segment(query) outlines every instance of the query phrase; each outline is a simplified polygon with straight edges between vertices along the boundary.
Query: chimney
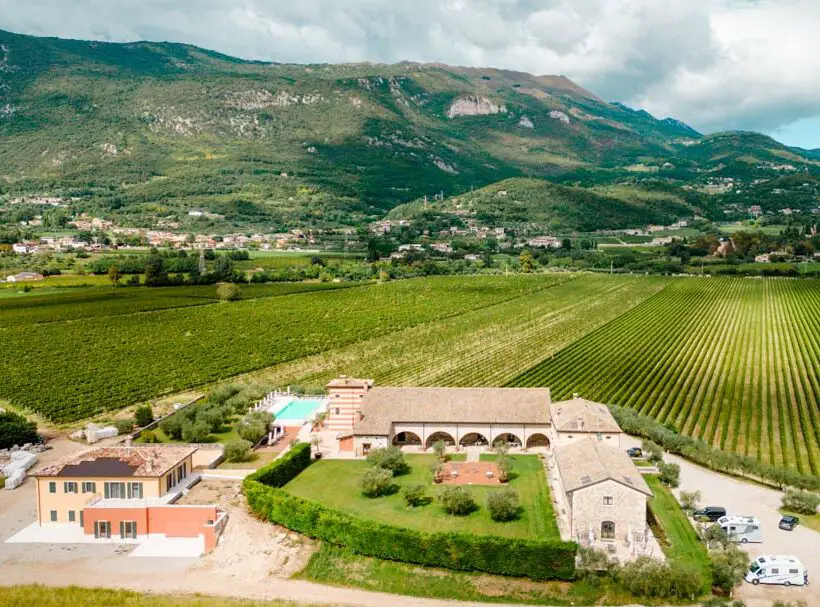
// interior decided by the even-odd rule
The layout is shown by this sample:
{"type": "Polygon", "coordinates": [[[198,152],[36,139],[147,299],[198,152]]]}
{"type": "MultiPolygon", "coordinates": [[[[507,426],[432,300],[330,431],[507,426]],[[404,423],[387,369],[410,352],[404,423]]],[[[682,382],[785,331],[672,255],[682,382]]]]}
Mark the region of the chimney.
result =
{"type": "Polygon", "coordinates": [[[579,416],[577,419],[577,424],[579,429],[582,429],[584,426],[584,422],[583,418],[579,416]]]}
{"type": "Polygon", "coordinates": [[[575,392],[576,393],[572,393],[574,394],[572,395],[574,399],[580,398],[579,397],[579,393],[575,392]]]}

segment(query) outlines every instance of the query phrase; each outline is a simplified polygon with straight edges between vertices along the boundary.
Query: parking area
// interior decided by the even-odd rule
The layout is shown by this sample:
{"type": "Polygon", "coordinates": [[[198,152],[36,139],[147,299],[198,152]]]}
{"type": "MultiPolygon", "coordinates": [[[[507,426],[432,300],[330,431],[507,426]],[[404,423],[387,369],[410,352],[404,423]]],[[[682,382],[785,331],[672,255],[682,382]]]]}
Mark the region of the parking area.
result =
{"type": "MultiPolygon", "coordinates": [[[[779,530],[778,525],[781,515],[779,511],[782,495],[779,491],[744,481],[703,468],[673,455],[665,455],[666,461],[681,465],[681,486],[674,492],[678,497],[681,490],[688,491],[699,490],[702,494],[701,505],[706,506],[724,506],[729,514],[754,516],[759,519],[763,532],[763,543],[748,543],[743,547],[753,558],[767,554],[795,555],[800,559],[809,572],[810,584],[804,587],[789,587],[760,585],[756,586],[743,582],[736,592],[737,597],[745,601],[748,607],[769,607],[774,600],[792,601],[803,600],[809,605],[820,605],[820,533],[799,525],[794,531],[779,530]]],[[[623,443],[624,448],[640,445],[639,439],[628,437],[623,443]]]]}

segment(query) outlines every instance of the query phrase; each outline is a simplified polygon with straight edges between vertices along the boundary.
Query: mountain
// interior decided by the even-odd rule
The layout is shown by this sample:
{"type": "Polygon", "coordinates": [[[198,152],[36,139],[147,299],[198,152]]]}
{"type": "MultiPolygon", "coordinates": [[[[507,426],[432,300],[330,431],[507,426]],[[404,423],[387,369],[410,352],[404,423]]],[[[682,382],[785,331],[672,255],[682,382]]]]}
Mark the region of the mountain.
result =
{"type": "Polygon", "coordinates": [[[74,198],[75,210],[105,214],[126,225],[146,226],[163,217],[185,221],[189,210],[204,209],[222,216],[198,225],[218,230],[238,226],[286,227],[355,225],[382,216],[398,205],[439,193],[455,195],[513,177],[539,178],[581,187],[651,178],[678,186],[700,178],[700,173],[784,160],[813,166],[816,161],[761,136],[741,135],[706,137],[671,117],[659,121],[646,112],[606,102],[562,76],[540,76],[504,70],[407,63],[394,64],[294,65],[241,60],[185,44],[144,42],[120,44],[31,37],[0,30],[0,196],[57,195],[74,198]]]}

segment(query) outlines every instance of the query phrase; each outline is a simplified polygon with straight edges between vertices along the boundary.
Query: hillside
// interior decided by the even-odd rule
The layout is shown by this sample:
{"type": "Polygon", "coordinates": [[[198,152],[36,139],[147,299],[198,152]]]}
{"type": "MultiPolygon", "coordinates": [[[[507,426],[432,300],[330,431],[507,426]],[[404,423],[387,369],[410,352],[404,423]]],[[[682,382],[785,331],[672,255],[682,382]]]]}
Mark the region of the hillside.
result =
{"type": "Polygon", "coordinates": [[[74,197],[76,210],[109,215],[126,225],[148,226],[159,217],[184,217],[190,209],[206,209],[225,217],[208,221],[208,227],[261,226],[271,229],[297,225],[350,226],[383,215],[397,205],[436,193],[457,194],[511,177],[528,176],[588,185],[634,179],[635,167],[675,165],[666,177],[675,187],[697,177],[701,171],[783,157],[795,163],[814,162],[770,140],[750,144],[741,136],[735,145],[702,136],[676,119],[658,120],[647,113],[602,100],[562,76],[539,76],[511,71],[414,64],[291,65],[245,61],[184,44],[143,42],[118,44],[31,37],[0,31],[0,195],[40,194],[74,197]]]}
{"type": "Polygon", "coordinates": [[[489,227],[507,227],[531,232],[592,231],[599,229],[615,229],[643,225],[647,223],[667,224],[679,217],[707,214],[705,207],[683,197],[680,193],[635,186],[601,186],[594,188],[570,187],[532,178],[510,178],[474,191],[467,195],[450,197],[440,202],[417,201],[396,207],[387,216],[392,219],[406,219],[429,213],[453,214],[470,217],[489,227]]]}

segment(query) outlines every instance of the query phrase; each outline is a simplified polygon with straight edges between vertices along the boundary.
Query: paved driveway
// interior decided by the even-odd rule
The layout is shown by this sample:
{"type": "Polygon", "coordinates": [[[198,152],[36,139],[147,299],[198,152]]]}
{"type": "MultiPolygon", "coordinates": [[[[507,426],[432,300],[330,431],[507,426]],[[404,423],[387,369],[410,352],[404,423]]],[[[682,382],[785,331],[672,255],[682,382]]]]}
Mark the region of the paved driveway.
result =
{"type": "MultiPolygon", "coordinates": [[[[756,586],[743,582],[736,591],[737,597],[743,599],[749,607],[768,607],[775,600],[805,600],[809,606],[820,605],[820,533],[800,525],[792,532],[779,530],[778,525],[781,515],[778,510],[781,504],[782,492],[739,480],[698,466],[676,456],[667,454],[665,460],[681,465],[681,485],[675,492],[678,496],[681,490],[691,491],[698,490],[702,493],[702,505],[724,506],[729,514],[755,516],[760,520],[764,539],[763,543],[747,544],[743,547],[753,558],[766,554],[785,554],[797,556],[809,571],[810,585],[806,587],[756,586]]],[[[623,446],[627,448],[640,444],[639,440],[630,437],[623,446]]]]}

